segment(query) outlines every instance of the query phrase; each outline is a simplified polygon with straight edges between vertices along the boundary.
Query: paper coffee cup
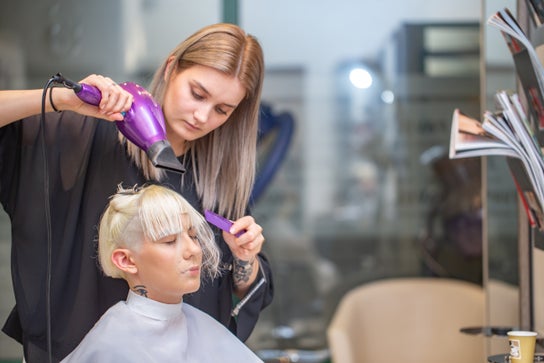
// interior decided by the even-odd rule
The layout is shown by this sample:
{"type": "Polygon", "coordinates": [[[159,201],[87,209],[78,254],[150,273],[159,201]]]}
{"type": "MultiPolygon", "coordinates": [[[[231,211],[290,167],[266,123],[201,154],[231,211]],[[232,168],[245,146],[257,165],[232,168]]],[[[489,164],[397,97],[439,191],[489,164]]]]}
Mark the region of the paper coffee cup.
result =
{"type": "Polygon", "coordinates": [[[534,361],[535,347],[537,332],[529,331],[509,331],[507,333],[509,341],[510,351],[510,362],[515,363],[533,363],[534,361]]]}

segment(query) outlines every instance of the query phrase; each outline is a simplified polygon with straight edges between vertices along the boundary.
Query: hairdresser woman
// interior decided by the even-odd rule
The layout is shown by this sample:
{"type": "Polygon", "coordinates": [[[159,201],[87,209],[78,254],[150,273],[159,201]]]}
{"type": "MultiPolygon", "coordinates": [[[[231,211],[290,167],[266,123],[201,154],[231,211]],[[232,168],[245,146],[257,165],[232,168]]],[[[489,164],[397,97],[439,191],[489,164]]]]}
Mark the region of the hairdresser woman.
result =
{"type": "Polygon", "coordinates": [[[12,273],[16,305],[2,330],[22,343],[26,362],[48,362],[49,354],[57,362],[72,351],[105,311],[127,295],[126,283],[102,276],[96,261],[96,228],[102,212],[120,183],[126,186],[141,185],[146,182],[157,182],[177,190],[200,211],[211,209],[234,221],[231,233],[217,231],[217,242],[222,252],[223,275],[213,280],[204,282],[197,293],[184,297],[184,301],[210,314],[245,341],[253,330],[261,310],[272,301],[272,284],[270,266],[261,251],[264,240],[261,227],[246,213],[255,174],[258,113],[264,70],[262,49],[255,38],[231,24],[216,24],[202,29],[187,39],[171,52],[157,71],[148,90],[163,107],[169,143],[187,170],[183,175],[154,168],[143,152],[119,134],[113,121],[123,119],[122,113],[130,108],[133,97],[107,77],[91,75],[80,82],[98,87],[103,95],[99,107],[83,104],[70,89],[54,88],[51,99],[47,90],[45,121],[40,119],[43,90],[0,91],[0,199],[12,222],[12,273]],[[239,238],[234,235],[246,229],[239,238]]]}

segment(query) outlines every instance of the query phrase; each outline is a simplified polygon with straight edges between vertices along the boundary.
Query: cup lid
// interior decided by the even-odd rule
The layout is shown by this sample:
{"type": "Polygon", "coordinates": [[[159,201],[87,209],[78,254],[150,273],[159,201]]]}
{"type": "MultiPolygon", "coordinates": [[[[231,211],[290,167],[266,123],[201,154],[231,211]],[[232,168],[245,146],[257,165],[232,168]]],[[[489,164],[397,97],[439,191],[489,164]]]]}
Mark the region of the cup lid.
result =
{"type": "Polygon", "coordinates": [[[538,335],[538,333],[533,331],[523,331],[517,330],[519,331],[508,331],[507,334],[509,336],[534,336],[538,335]]]}

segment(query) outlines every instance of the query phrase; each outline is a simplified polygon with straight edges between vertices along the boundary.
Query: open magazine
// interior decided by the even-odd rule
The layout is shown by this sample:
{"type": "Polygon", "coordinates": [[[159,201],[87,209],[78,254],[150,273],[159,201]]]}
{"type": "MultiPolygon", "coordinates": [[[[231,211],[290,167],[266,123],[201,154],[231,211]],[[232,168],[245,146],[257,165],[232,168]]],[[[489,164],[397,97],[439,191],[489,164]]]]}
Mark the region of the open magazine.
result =
{"type": "Polygon", "coordinates": [[[484,113],[484,120],[481,122],[464,114],[457,108],[453,114],[450,141],[449,157],[453,159],[480,156],[498,155],[507,157],[509,167],[517,189],[532,225],[544,231],[544,215],[542,206],[544,206],[544,157],[538,141],[533,132],[517,94],[510,94],[505,91],[500,91],[495,95],[500,109],[494,113],[488,111],[484,113]]]}
{"type": "MultiPolygon", "coordinates": [[[[488,20],[488,24],[494,26],[500,30],[513,57],[515,68],[525,96],[530,106],[529,108],[532,127],[536,130],[544,129],[544,67],[534,46],[509,10],[506,8],[492,15],[488,20]]],[[[535,11],[533,6],[531,9],[535,11]]]]}
{"type": "Polygon", "coordinates": [[[484,130],[481,122],[468,116],[458,109],[455,109],[452,120],[452,131],[450,141],[449,157],[453,159],[456,158],[463,158],[476,156],[499,155],[513,157],[517,158],[519,154],[510,146],[484,130]]]}

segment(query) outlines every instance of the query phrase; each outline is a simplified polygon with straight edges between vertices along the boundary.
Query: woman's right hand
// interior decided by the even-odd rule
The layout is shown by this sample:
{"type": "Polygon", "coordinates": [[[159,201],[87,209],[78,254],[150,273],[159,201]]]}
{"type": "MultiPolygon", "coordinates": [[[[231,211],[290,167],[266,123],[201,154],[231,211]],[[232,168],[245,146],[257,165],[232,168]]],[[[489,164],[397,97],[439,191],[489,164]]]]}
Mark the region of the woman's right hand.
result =
{"type": "MultiPolygon", "coordinates": [[[[98,75],[90,75],[79,82],[84,83],[97,87],[103,95],[99,106],[90,105],[85,103],[79,99],[73,90],[62,87],[51,88],[47,90],[46,112],[50,112],[54,111],[48,96],[52,91],[52,100],[57,110],[69,110],[77,112],[81,114],[108,120],[113,121],[123,120],[122,112],[130,110],[133,100],[133,96],[118,85],[110,78],[98,75]]],[[[43,89],[33,89],[29,90],[0,90],[0,127],[4,126],[16,121],[30,116],[39,114],[41,110],[43,94],[43,89]]]]}
{"type": "Polygon", "coordinates": [[[79,99],[73,90],[61,88],[55,88],[53,91],[53,102],[58,110],[72,110],[78,113],[91,116],[105,119],[111,121],[122,121],[124,117],[122,113],[129,110],[133,101],[133,97],[130,93],[126,91],[115,82],[111,78],[93,74],[78,82],[94,86],[100,90],[102,97],[99,106],[90,105],[84,102],[79,99]]]}

